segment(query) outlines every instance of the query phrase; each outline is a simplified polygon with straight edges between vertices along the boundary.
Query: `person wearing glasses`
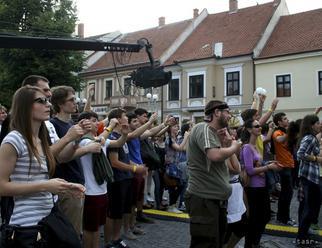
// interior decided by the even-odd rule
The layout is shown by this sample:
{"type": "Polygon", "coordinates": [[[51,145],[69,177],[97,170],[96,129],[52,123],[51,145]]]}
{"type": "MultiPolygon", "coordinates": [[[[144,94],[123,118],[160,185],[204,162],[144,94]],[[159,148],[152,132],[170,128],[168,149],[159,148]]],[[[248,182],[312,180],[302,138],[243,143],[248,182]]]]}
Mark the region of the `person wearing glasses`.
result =
{"type": "MultiPolygon", "coordinates": [[[[75,92],[73,88],[68,86],[58,86],[53,88],[52,89],[51,102],[56,113],[55,117],[50,119],[50,121],[53,125],[59,138],[63,138],[74,125],[70,115],[76,112],[76,103],[75,92]]],[[[67,196],[59,196],[58,203],[59,207],[73,225],[77,233],[80,235],[82,231],[82,220],[84,199],[76,199],[66,195],[67,196]]],[[[59,163],[56,169],[55,176],[71,182],[78,183],[84,185],[85,181],[81,165],[74,159],[66,163],[59,163]]],[[[80,148],[75,151],[74,157],[78,157],[88,153],[100,153],[101,149],[101,144],[94,142],[80,148]]]]}
{"type": "MultiPolygon", "coordinates": [[[[52,194],[68,194],[79,197],[83,196],[85,189],[82,185],[71,183],[59,178],[49,179],[55,170],[55,160],[50,148],[47,136],[47,130],[44,121],[49,119],[50,115],[50,104],[43,91],[37,87],[25,86],[16,91],[13,97],[13,102],[11,112],[11,132],[4,139],[0,148],[0,196],[14,196],[14,205],[12,214],[8,217],[10,225],[24,227],[29,227],[37,225],[39,221],[50,213],[53,206],[53,198],[52,194]]],[[[37,233],[32,233],[28,232],[29,237],[22,237],[12,236],[15,247],[26,247],[27,240],[37,239],[37,233]]]]}
{"type": "MultiPolygon", "coordinates": [[[[75,148],[74,141],[77,140],[84,135],[84,134],[90,127],[89,122],[82,122],[84,123],[74,125],[73,127],[69,129],[65,136],[61,137],[58,137],[55,128],[52,123],[47,119],[45,122],[48,132],[50,139],[50,146],[51,150],[55,157],[58,162],[66,162],[70,160],[79,154],[75,154],[76,149],[75,148]]],[[[29,75],[24,79],[22,83],[22,87],[27,85],[39,87],[44,93],[46,98],[50,100],[52,95],[52,93],[49,84],[49,80],[45,77],[38,75],[29,75]]]]}
{"type": "Polygon", "coordinates": [[[188,172],[189,176],[187,189],[185,195],[185,201],[186,209],[190,217],[190,231],[191,239],[190,248],[201,247],[223,247],[224,236],[227,223],[227,201],[231,193],[230,177],[228,167],[225,161],[240,150],[240,142],[232,139],[227,130],[228,124],[231,117],[229,106],[224,102],[216,100],[212,100],[205,106],[205,121],[197,124],[192,128],[187,145],[187,158],[188,172]]]}
{"type": "Polygon", "coordinates": [[[270,170],[279,170],[280,168],[279,164],[275,161],[268,163],[264,166],[262,166],[263,157],[262,156],[256,145],[256,140],[261,134],[261,126],[257,120],[248,119],[244,124],[244,129],[241,135],[241,141],[244,143],[240,153],[240,161],[245,167],[246,172],[250,178],[250,183],[245,189],[246,195],[247,195],[249,215],[247,232],[245,238],[245,248],[259,247],[261,237],[265,229],[266,224],[270,221],[270,202],[269,193],[266,184],[265,173],[270,170]]]}

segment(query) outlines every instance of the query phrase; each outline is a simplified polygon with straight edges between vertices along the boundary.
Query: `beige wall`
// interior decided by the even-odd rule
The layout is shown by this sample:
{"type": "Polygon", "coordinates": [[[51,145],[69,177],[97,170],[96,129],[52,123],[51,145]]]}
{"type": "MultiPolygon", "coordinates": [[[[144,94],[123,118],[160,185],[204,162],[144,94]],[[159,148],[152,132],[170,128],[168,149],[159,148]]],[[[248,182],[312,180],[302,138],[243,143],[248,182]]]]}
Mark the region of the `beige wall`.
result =
{"type": "Polygon", "coordinates": [[[240,63],[236,62],[232,64],[216,65],[214,69],[214,79],[213,81],[210,77],[208,82],[214,82],[216,87],[216,99],[220,100],[224,100],[225,85],[224,80],[224,73],[225,67],[228,67],[236,65],[241,65],[242,69],[242,100],[241,104],[244,105],[248,105],[252,103],[253,87],[253,65],[252,61],[248,61],[246,62],[242,62],[240,63]]]}
{"type": "MultiPolygon", "coordinates": [[[[240,65],[242,68],[242,106],[236,106],[236,108],[241,109],[251,104],[253,91],[253,65],[252,61],[244,61],[240,62],[235,59],[234,63],[216,64],[213,61],[200,64],[195,62],[190,66],[171,68],[173,74],[180,75],[180,80],[181,84],[180,89],[180,99],[181,105],[180,109],[167,109],[167,85],[164,86],[163,103],[163,108],[164,112],[171,113],[178,115],[185,119],[191,118],[192,115],[199,115],[203,113],[204,106],[201,106],[197,112],[182,111],[182,108],[188,108],[188,75],[190,72],[205,71],[206,81],[205,91],[206,95],[206,103],[210,100],[215,99],[220,100],[224,100],[224,92],[225,88],[224,79],[224,70],[227,66],[230,67],[236,65],[240,65]],[[215,97],[213,97],[213,87],[215,87],[215,97]]],[[[93,104],[105,104],[104,96],[105,78],[112,78],[114,83],[113,88],[113,95],[115,96],[120,95],[117,79],[113,73],[95,76],[85,78],[86,82],[96,81],[96,102],[93,104]]],[[[146,98],[141,96],[137,106],[147,107],[146,98]]],[[[124,76],[126,76],[130,72],[119,72],[119,78],[122,85],[124,76]]],[[[161,95],[160,90],[156,90],[153,92],[158,94],[161,101],[161,95]]],[[[159,110],[161,110],[161,102],[158,102],[159,110]]]]}
{"type": "Polygon", "coordinates": [[[269,105],[272,99],[276,97],[276,75],[291,74],[291,97],[283,97],[279,98],[278,109],[287,113],[294,119],[302,117],[306,114],[311,113],[317,106],[321,106],[322,102],[322,95],[318,95],[318,71],[322,71],[322,56],[304,57],[303,55],[291,56],[283,58],[271,59],[264,61],[262,60],[256,61],[256,75],[257,87],[263,87],[268,91],[266,103],[264,108],[269,108],[269,105]]]}

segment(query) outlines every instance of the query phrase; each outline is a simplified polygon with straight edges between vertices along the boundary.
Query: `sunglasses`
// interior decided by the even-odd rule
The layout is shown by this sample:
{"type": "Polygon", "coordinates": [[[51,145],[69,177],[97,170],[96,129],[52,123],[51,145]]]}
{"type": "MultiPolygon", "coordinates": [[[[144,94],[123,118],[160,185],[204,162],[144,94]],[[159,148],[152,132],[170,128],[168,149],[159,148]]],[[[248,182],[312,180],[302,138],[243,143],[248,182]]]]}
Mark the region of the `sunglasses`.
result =
{"type": "Polygon", "coordinates": [[[253,125],[255,126],[251,126],[254,128],[261,128],[261,125],[253,125]]]}
{"type": "Polygon", "coordinates": [[[48,98],[42,97],[40,97],[33,100],[35,101],[33,102],[45,105],[48,103],[50,103],[48,98]]]}
{"type": "Polygon", "coordinates": [[[71,98],[66,100],[66,102],[76,102],[76,98],[74,97],[71,98]]]}

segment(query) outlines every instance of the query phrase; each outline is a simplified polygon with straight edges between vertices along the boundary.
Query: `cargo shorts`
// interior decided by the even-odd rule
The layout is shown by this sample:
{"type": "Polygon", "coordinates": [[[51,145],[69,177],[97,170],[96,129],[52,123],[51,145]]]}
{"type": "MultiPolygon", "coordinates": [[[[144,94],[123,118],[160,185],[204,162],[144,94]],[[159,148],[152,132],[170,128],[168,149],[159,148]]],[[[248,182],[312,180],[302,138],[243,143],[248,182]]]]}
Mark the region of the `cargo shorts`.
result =
{"type": "Polygon", "coordinates": [[[185,196],[185,203],[187,211],[190,217],[190,223],[191,247],[222,247],[225,233],[227,226],[227,201],[218,200],[214,199],[209,199],[201,198],[186,191],[185,196]]]}

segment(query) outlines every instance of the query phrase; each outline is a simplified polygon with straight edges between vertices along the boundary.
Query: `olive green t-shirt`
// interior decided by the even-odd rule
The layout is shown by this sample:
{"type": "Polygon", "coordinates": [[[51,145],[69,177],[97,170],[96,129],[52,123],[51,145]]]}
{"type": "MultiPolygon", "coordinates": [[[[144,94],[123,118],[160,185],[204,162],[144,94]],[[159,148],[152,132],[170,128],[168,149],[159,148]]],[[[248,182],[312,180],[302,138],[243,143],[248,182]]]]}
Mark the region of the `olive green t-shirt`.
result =
{"type": "Polygon", "coordinates": [[[206,123],[199,123],[192,129],[187,146],[187,160],[189,175],[187,191],[202,198],[210,199],[227,200],[231,193],[231,187],[229,183],[229,171],[224,161],[217,161],[215,162],[208,159],[206,153],[207,149],[214,148],[220,148],[221,144],[218,136],[215,130],[206,123]]]}

